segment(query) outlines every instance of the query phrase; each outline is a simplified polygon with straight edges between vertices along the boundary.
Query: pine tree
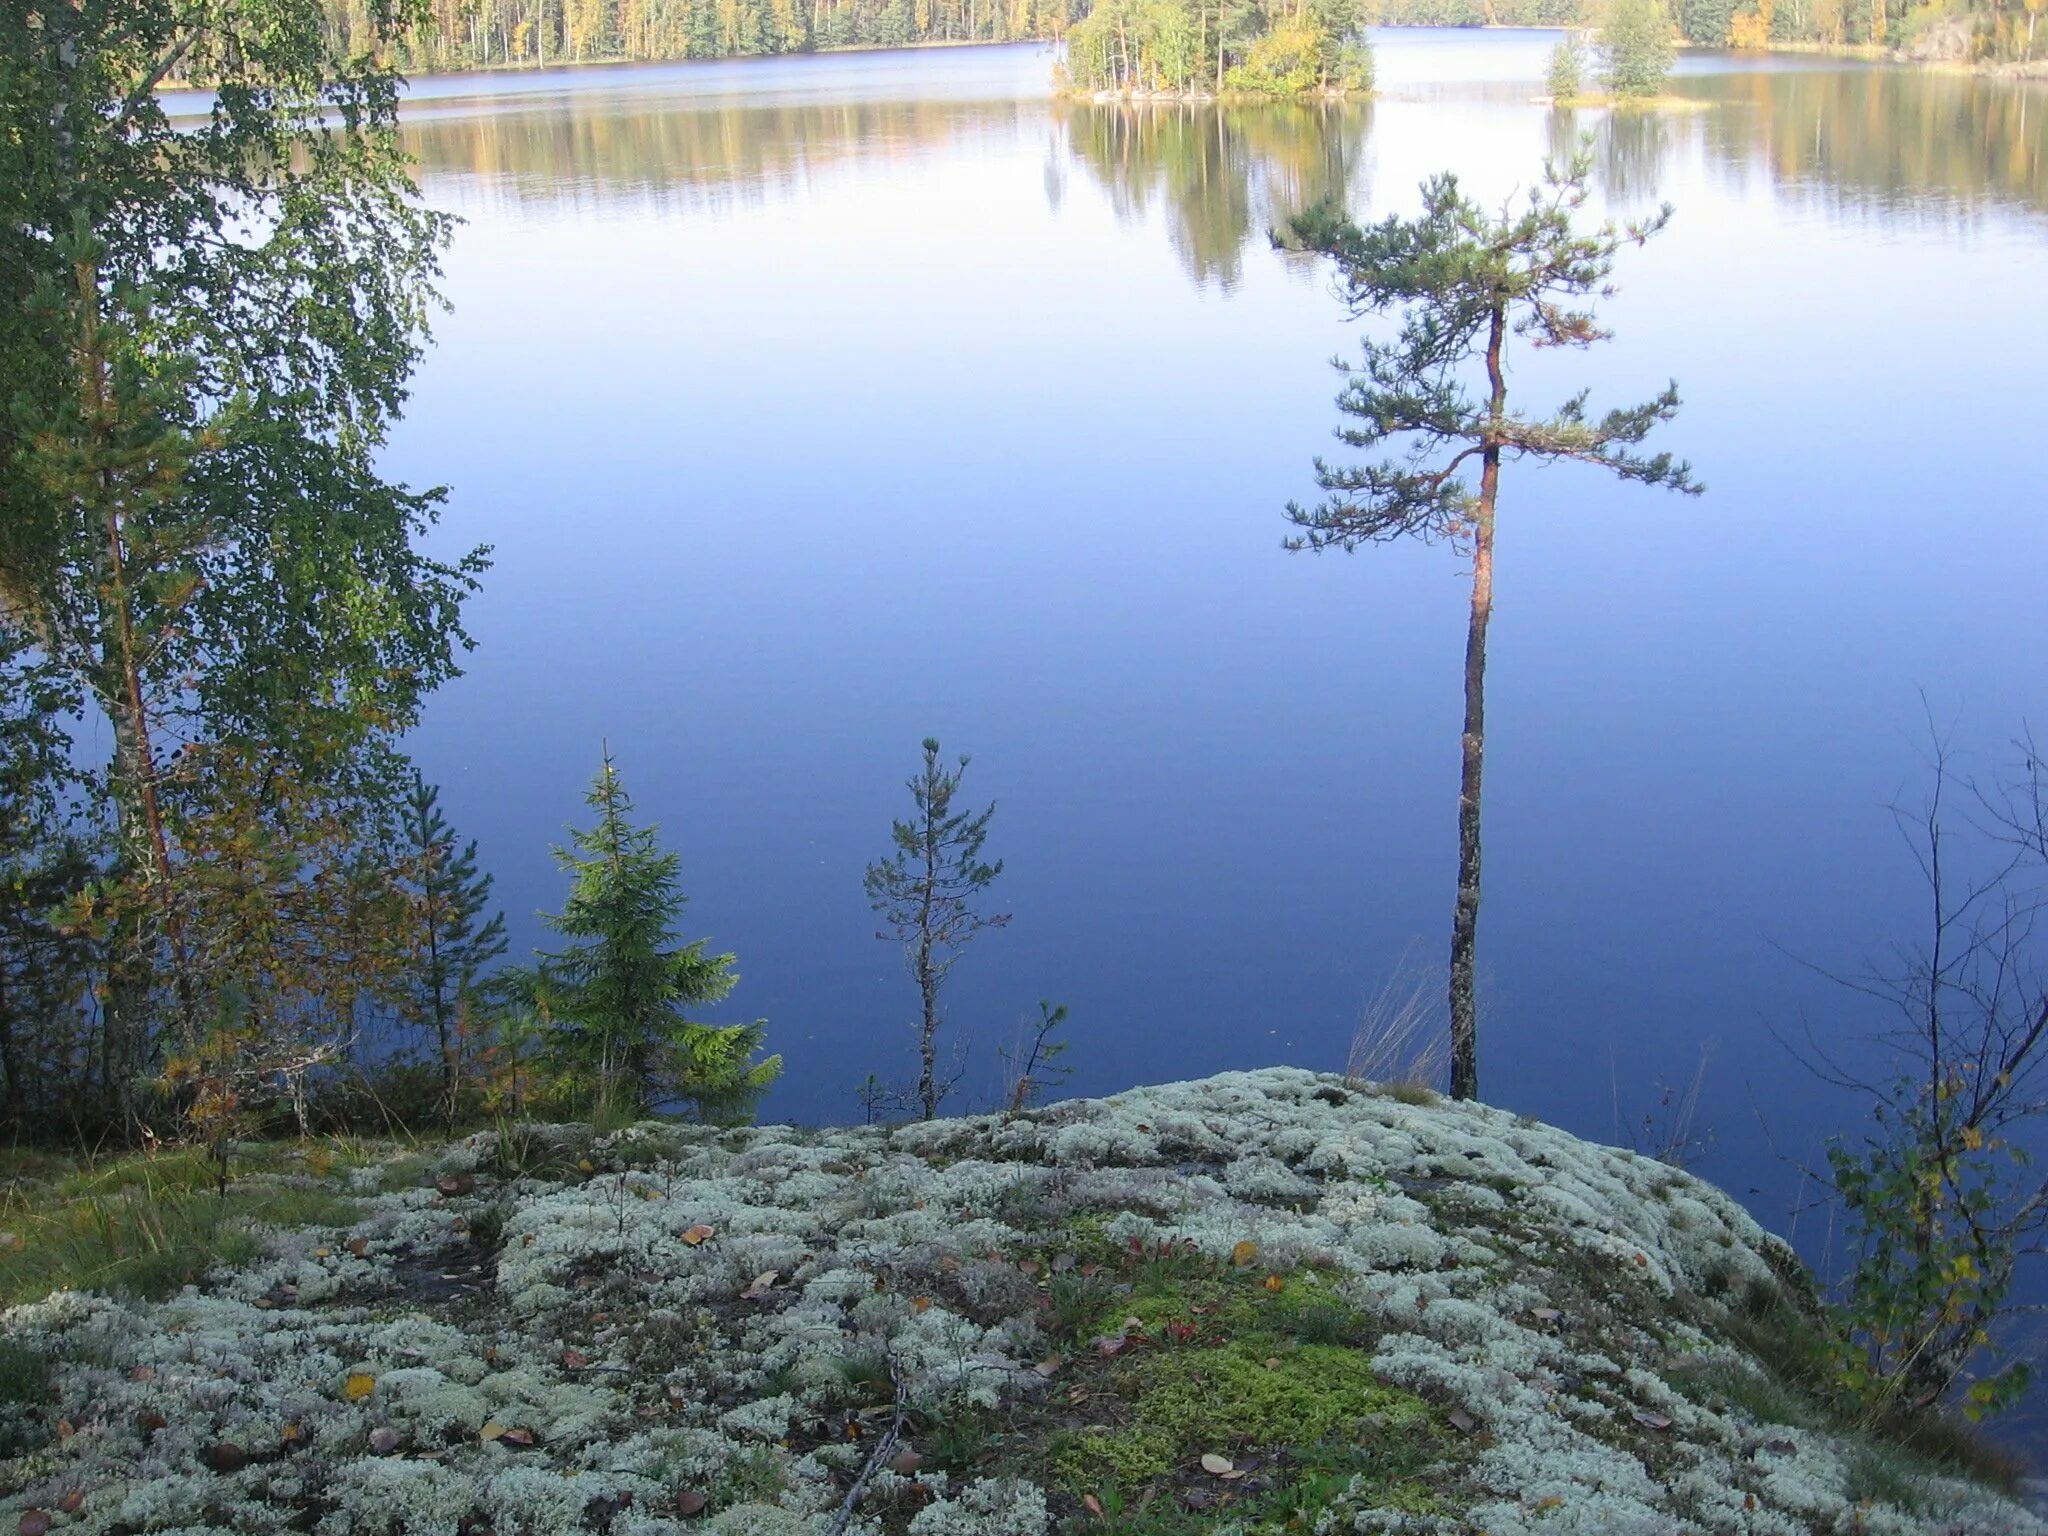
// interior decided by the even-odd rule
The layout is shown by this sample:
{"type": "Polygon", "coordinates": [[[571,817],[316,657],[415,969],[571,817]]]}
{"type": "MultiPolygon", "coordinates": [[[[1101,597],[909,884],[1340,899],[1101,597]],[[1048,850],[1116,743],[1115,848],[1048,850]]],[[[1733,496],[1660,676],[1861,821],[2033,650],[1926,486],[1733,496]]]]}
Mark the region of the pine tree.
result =
{"type": "Polygon", "coordinates": [[[1568,165],[1551,164],[1524,208],[1492,213],[1463,195],[1454,176],[1442,174],[1423,184],[1423,212],[1412,221],[1393,216],[1362,230],[1328,202],[1292,221],[1296,241],[1336,259],[1342,293],[1353,317],[1396,315],[1400,326],[1391,339],[1366,341],[1362,367],[1350,369],[1337,405],[1352,421],[1336,434],[1351,447],[1386,450],[1387,458],[1361,466],[1315,465],[1325,500],[1312,507],[1289,505],[1292,550],[1348,550],[1407,537],[1449,542],[1471,556],[1471,589],[1465,657],[1457,886],[1451,943],[1449,993],[1453,1095],[1478,1096],[1476,972],[1485,680],[1496,515],[1502,464],[1520,460],[1583,462],[1637,483],[1698,493],[1688,466],[1666,453],[1645,456],[1637,447],[1679,408],[1676,384],[1648,402],[1591,417],[1582,391],[1545,418],[1509,411],[1507,353],[1512,336],[1538,347],[1586,347],[1606,337],[1589,305],[1607,294],[1615,255],[1625,244],[1640,244],[1666,226],[1668,206],[1648,221],[1581,231],[1575,220],[1588,198],[1591,154],[1583,145],[1568,165]]]}
{"type": "Polygon", "coordinates": [[[412,994],[404,1007],[408,1023],[432,1035],[441,1065],[443,1102],[452,1118],[464,1075],[461,1027],[483,969],[506,952],[503,914],[483,916],[491,897],[492,877],[477,870],[477,842],[459,845],[438,804],[439,790],[415,771],[404,810],[404,833],[409,844],[409,879],[417,953],[412,994]]]}
{"type": "Polygon", "coordinates": [[[925,1119],[933,1119],[952,1084],[939,1080],[936,1039],[943,1022],[939,999],[943,983],[963,948],[982,930],[1007,924],[1009,914],[981,915],[972,905],[1002,871],[1003,863],[986,864],[981,857],[994,804],[978,814],[952,810],[969,759],[964,754],[950,772],[941,765],[939,741],[925,738],[921,771],[907,782],[916,808],[912,820],[892,822],[892,853],[868,866],[863,883],[873,909],[882,914],[904,951],[920,995],[918,1100],[925,1119]]]}
{"type": "Polygon", "coordinates": [[[555,852],[573,882],[564,911],[546,919],[556,931],[579,943],[540,957],[556,1026],[547,1046],[553,1069],[590,1085],[599,1109],[646,1113],[670,1101],[682,1100],[702,1116],[722,1118],[747,1108],[780,1072],[779,1056],[756,1061],[766,1023],[714,1026],[692,1021],[685,1010],[726,998],[737,981],[733,954],[707,955],[704,940],[680,945],[676,926],[686,899],[679,888],[679,856],[660,848],[656,829],[632,824],[633,806],[608,751],[586,801],[598,816],[595,827],[571,831],[573,847],[555,852]]]}

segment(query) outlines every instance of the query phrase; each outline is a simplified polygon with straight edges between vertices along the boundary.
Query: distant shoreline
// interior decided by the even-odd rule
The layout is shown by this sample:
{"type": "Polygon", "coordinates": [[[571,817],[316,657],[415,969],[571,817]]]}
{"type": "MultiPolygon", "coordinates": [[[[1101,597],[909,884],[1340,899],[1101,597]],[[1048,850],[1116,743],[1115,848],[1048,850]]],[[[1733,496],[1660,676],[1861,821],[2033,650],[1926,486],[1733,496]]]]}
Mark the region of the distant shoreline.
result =
{"type": "MultiPolygon", "coordinates": [[[[1065,39],[1059,37],[971,40],[947,39],[901,44],[850,44],[774,53],[728,54],[713,57],[664,55],[518,61],[405,75],[409,83],[538,74],[560,70],[606,70],[667,64],[737,64],[802,58],[983,48],[1019,48],[1058,49],[1065,39]]],[[[1681,50],[1726,53],[1763,60],[1778,56],[1830,58],[1892,65],[1916,71],[2011,81],[2048,81],[2048,59],[2016,62],[1916,59],[1891,49],[1867,44],[1792,43],[1755,51],[1681,43],[1681,50]]],[[[1282,99],[1237,94],[1125,93],[1087,91],[1054,86],[1051,93],[1066,99],[1111,102],[1223,102],[1233,104],[1282,99]]],[[[1564,33],[1589,29],[1552,25],[1486,24],[1467,26],[1384,23],[1383,30],[1487,33],[1511,31],[1564,33]]],[[[158,89],[163,92],[203,90],[209,87],[185,81],[165,81],[158,89]]],[[[1363,93],[1318,92],[1315,99],[1360,99],[1363,93]]]]}

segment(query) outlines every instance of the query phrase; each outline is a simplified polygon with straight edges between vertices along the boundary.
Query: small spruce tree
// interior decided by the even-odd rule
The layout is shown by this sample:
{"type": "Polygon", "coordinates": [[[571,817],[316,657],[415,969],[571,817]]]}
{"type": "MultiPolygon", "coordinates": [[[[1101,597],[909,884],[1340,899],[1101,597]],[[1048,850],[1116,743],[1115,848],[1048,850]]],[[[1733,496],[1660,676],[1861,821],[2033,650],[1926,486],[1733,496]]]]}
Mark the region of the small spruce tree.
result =
{"type": "Polygon", "coordinates": [[[1556,44],[1551,56],[1547,79],[1549,93],[1554,102],[1565,103],[1579,96],[1583,92],[1584,72],[1584,48],[1577,33],[1568,33],[1556,44]]]}
{"type": "Polygon", "coordinates": [[[588,1085],[599,1112],[647,1113],[667,1102],[681,1101],[705,1118],[723,1119],[745,1111],[780,1072],[780,1057],[757,1059],[766,1023],[714,1026],[691,1020],[686,1010],[726,998],[737,981],[733,954],[707,955],[704,940],[680,944],[676,926],[686,899],[680,889],[678,855],[660,849],[656,829],[632,824],[633,807],[608,751],[586,801],[598,816],[593,828],[571,831],[573,847],[555,851],[573,883],[564,911],[545,920],[574,944],[540,956],[554,1026],[546,1047],[552,1069],[588,1085]]]}
{"type": "Polygon", "coordinates": [[[989,865],[982,856],[994,804],[977,813],[952,809],[969,759],[963,755],[951,771],[942,766],[939,741],[925,738],[921,770],[907,782],[916,807],[911,819],[892,822],[892,852],[868,866],[863,883],[871,904],[891,929],[880,936],[901,942],[920,995],[918,1101],[925,1119],[933,1119],[953,1082],[940,1080],[936,1040],[943,1021],[939,992],[963,948],[984,929],[1006,925],[1009,914],[983,915],[974,905],[1003,870],[1001,860],[989,865]]]}
{"type": "Polygon", "coordinates": [[[460,845],[438,806],[439,790],[416,772],[403,810],[403,831],[409,845],[409,882],[416,953],[411,988],[401,1007],[407,1022],[433,1038],[440,1064],[444,1109],[453,1118],[465,1073],[462,1044],[463,1026],[484,969],[506,952],[503,914],[483,915],[490,902],[492,877],[478,870],[476,841],[460,845]]]}

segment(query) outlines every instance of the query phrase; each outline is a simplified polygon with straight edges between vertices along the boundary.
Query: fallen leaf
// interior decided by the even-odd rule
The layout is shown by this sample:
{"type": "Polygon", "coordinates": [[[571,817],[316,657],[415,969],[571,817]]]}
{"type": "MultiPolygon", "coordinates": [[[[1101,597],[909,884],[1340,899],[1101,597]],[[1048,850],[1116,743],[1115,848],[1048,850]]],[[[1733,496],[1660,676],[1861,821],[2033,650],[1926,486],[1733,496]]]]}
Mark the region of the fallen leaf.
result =
{"type": "Polygon", "coordinates": [[[318,1258],[324,1258],[332,1256],[333,1249],[323,1246],[317,1247],[313,1250],[313,1257],[318,1258]]]}
{"type": "Polygon", "coordinates": [[[1637,1423],[1651,1429],[1661,1431],[1672,1427],[1672,1420],[1665,1415],[1648,1411],[1637,1411],[1633,1416],[1637,1423]]]}
{"type": "Polygon", "coordinates": [[[779,1270],[770,1270],[759,1273],[741,1294],[741,1299],[750,1300],[760,1300],[771,1294],[779,1279],[779,1270]]]}
{"type": "Polygon", "coordinates": [[[389,1426],[380,1426],[373,1430],[369,1438],[369,1445],[372,1452],[378,1455],[387,1455],[396,1450],[400,1442],[400,1436],[397,1430],[389,1426]]]}
{"type": "Polygon", "coordinates": [[[360,1259],[366,1255],[368,1247],[368,1239],[364,1237],[356,1237],[349,1240],[345,1246],[348,1253],[360,1259]]]}
{"type": "Polygon", "coordinates": [[[560,1357],[560,1362],[565,1369],[572,1371],[582,1370],[590,1364],[589,1357],[579,1350],[572,1347],[563,1350],[560,1357]]]}
{"type": "Polygon", "coordinates": [[[682,1234],[682,1241],[689,1246],[699,1246],[715,1236],[715,1227],[700,1223],[693,1225],[682,1234]]]}
{"type": "Polygon", "coordinates": [[[529,1448],[537,1444],[537,1437],[532,1430],[520,1427],[507,1427],[499,1438],[504,1444],[522,1448],[529,1448]]]}
{"type": "Polygon", "coordinates": [[[1559,1309],[1547,1307],[1533,1309],[1531,1315],[1535,1320],[1546,1323],[1559,1321],[1563,1315],[1559,1309]]]}
{"type": "Polygon", "coordinates": [[[1062,1358],[1057,1354],[1037,1363],[1033,1368],[1040,1377],[1048,1379],[1058,1372],[1063,1363],[1062,1358]]]}
{"type": "Polygon", "coordinates": [[[226,1474],[237,1471],[247,1464],[248,1458],[242,1448],[232,1442],[222,1441],[204,1447],[200,1453],[200,1459],[208,1468],[218,1473],[226,1474]]]}
{"type": "Polygon", "coordinates": [[[19,1519],[18,1528],[21,1536],[47,1536],[52,1524],[50,1515],[39,1509],[31,1508],[23,1511],[19,1519]]]}
{"type": "Polygon", "coordinates": [[[900,1475],[912,1476],[922,1464],[922,1456],[913,1449],[906,1447],[895,1455],[889,1462],[890,1469],[900,1475]]]}
{"type": "Polygon", "coordinates": [[[346,1379],[343,1390],[343,1397],[350,1402],[358,1402],[371,1396],[374,1391],[376,1378],[370,1372],[352,1372],[346,1379]]]}
{"type": "Polygon", "coordinates": [[[915,1313],[922,1313],[928,1310],[931,1305],[930,1297],[918,1296],[913,1298],[911,1304],[915,1313]]]}
{"type": "Polygon", "coordinates": [[[1227,1476],[1235,1470],[1232,1461],[1228,1458],[1216,1453],[1206,1453],[1200,1459],[1200,1465],[1205,1472],[1218,1477],[1227,1476]]]}
{"type": "Polygon", "coordinates": [[[1056,1256],[1051,1262],[1051,1270],[1056,1273],[1063,1273],[1074,1268],[1076,1263],[1075,1255],[1068,1253],[1063,1253],[1056,1256]]]}
{"type": "Polygon", "coordinates": [[[1084,1494],[1081,1501],[1085,1509],[1092,1515],[1098,1518],[1103,1518],[1103,1507],[1099,1499],[1094,1494],[1084,1494]]]}
{"type": "Polygon", "coordinates": [[[1114,1355],[1120,1352],[1125,1346],[1127,1339],[1123,1334],[1098,1336],[1093,1342],[1098,1352],[1103,1355],[1114,1355]]]}
{"type": "Polygon", "coordinates": [[[85,1501],[84,1489],[74,1488],[65,1493],[57,1505],[62,1513],[75,1514],[82,1508],[85,1501]]]}
{"type": "Polygon", "coordinates": [[[508,1427],[496,1421],[489,1421],[484,1424],[479,1433],[480,1439],[486,1442],[498,1440],[506,1434],[508,1427]]]}
{"type": "Polygon", "coordinates": [[[1533,1512],[1540,1513],[1563,1506],[1565,1501],[1562,1495],[1552,1494],[1539,1499],[1531,1507],[1533,1512]]]}
{"type": "Polygon", "coordinates": [[[686,1489],[677,1494],[676,1505],[679,1513],[687,1518],[703,1512],[709,1501],[708,1495],[697,1489],[686,1489]]]}
{"type": "Polygon", "coordinates": [[[1259,1250],[1258,1245],[1255,1241],[1247,1239],[1236,1243],[1231,1252],[1231,1263],[1237,1267],[1248,1267],[1255,1259],[1259,1250]]]}
{"type": "Polygon", "coordinates": [[[456,1197],[468,1195],[476,1189],[476,1180],[473,1174],[464,1173],[447,1175],[436,1180],[435,1189],[445,1197],[456,1197]]]}
{"type": "Polygon", "coordinates": [[[1018,1263],[1017,1267],[1021,1273],[1028,1277],[1034,1277],[1038,1275],[1042,1267],[1038,1261],[1032,1260],[1023,1260],[1018,1263]]]}
{"type": "Polygon", "coordinates": [[[1276,1272],[1268,1275],[1264,1283],[1265,1289],[1270,1292],[1277,1293],[1282,1292],[1285,1287],[1285,1282],[1282,1276],[1276,1272]]]}
{"type": "Polygon", "coordinates": [[[1475,1433],[1479,1427],[1478,1421],[1461,1408],[1454,1408],[1447,1415],[1448,1422],[1462,1433],[1469,1435],[1475,1433]]]}

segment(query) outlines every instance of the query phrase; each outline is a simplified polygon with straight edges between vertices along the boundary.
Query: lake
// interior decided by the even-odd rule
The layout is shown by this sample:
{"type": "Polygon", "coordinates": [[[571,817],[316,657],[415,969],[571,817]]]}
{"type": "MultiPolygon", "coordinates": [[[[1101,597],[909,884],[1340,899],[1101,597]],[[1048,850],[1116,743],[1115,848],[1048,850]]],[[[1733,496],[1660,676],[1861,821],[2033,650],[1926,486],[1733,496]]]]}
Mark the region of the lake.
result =
{"type": "Polygon", "coordinates": [[[788,1067],[765,1112],[806,1121],[856,1119],[859,1080],[910,1075],[915,994],[861,895],[926,733],[973,757],[967,793],[999,802],[990,841],[1011,926],[983,937],[954,973],[950,1012],[972,1044],[963,1102],[987,1105],[1015,1030],[1042,997],[1071,1005],[1075,1092],[1280,1061],[1340,1070],[1360,1011],[1393,972],[1444,960],[1453,875],[1465,570],[1449,549],[1377,548],[1351,557],[1284,554],[1282,513],[1337,423],[1330,357],[1357,351],[1324,269],[1270,247],[1270,225],[1325,192],[1366,213],[1413,209],[1422,177],[1451,168],[1489,200],[1528,186],[1546,152],[1592,133],[1600,199],[1622,214],[1675,204],[1670,233],[1621,259],[1611,342],[1590,354],[1518,358],[1512,387],[1532,407],[1589,385],[1596,405],[1634,401],[1677,377],[1687,403],[1660,442],[1692,459],[1710,491],[1686,501],[1570,470],[1508,469],[1502,497],[1490,692],[1481,1062],[1486,1097],[1606,1140],[1704,1067],[1704,1163],[1782,1228],[1790,1177],[1769,1151],[1807,1157],[1842,1113],[1773,1038],[1808,1026],[1828,1041],[1877,1016],[1821,977],[1916,935],[1925,894],[1886,807],[1925,794],[1929,714],[1985,772],[2044,701],[2043,363],[2048,354],[2048,90],[1840,61],[1687,55],[1672,87],[1698,110],[1613,117],[1538,104],[1551,34],[1394,32],[1377,36],[1382,94],[1368,105],[1254,108],[1081,106],[1051,99],[1049,51],[1033,45],[578,70],[419,82],[406,116],[425,196],[460,215],[438,335],[388,463],[404,479],[453,487],[442,542],[495,545],[466,674],[434,699],[416,753],[493,872],[521,951],[566,889],[550,856],[606,746],[684,861],[690,931],[738,954],[743,981],[719,1018],[764,1017],[788,1067]]]}

